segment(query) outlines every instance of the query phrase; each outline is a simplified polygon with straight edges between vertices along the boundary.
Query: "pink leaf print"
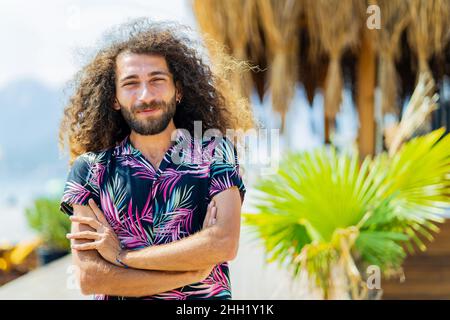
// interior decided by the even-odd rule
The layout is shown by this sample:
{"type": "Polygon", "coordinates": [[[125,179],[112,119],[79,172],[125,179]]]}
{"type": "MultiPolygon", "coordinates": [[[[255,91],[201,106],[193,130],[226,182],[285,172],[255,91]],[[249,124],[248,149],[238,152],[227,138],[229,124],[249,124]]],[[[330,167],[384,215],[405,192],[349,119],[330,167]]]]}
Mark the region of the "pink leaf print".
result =
{"type": "MultiPolygon", "coordinates": [[[[225,292],[230,292],[231,290],[229,284],[229,280],[227,276],[223,271],[220,265],[216,265],[213,269],[211,273],[206,279],[196,284],[191,285],[188,287],[196,289],[192,291],[187,291],[184,293],[196,295],[202,294],[204,298],[209,298],[225,292]]],[[[227,266],[227,263],[224,263],[223,266],[227,266]]]]}
{"type": "Polygon", "coordinates": [[[181,178],[183,176],[184,172],[175,170],[170,168],[167,168],[162,174],[159,181],[161,181],[158,185],[159,188],[162,188],[164,200],[166,200],[169,194],[172,193],[173,189],[176,184],[181,178]]]}
{"type": "Polygon", "coordinates": [[[149,300],[155,299],[174,300],[186,300],[187,296],[187,294],[181,291],[176,290],[172,290],[164,293],[162,293],[149,297],[149,300]]]}
{"type": "Polygon", "coordinates": [[[194,210],[184,208],[180,208],[176,210],[178,211],[164,213],[165,216],[168,217],[169,221],[161,223],[162,227],[156,227],[155,230],[156,235],[155,244],[158,244],[176,241],[187,235],[191,233],[192,218],[194,210]]]}
{"type": "Polygon", "coordinates": [[[229,176],[228,174],[217,178],[215,177],[214,176],[211,180],[210,191],[210,195],[212,195],[232,187],[235,186],[235,185],[231,179],[232,174],[230,175],[229,176]]]}
{"type": "MultiPolygon", "coordinates": [[[[150,240],[141,223],[138,212],[136,207],[136,222],[133,216],[133,207],[132,198],[130,201],[127,212],[122,214],[122,218],[114,205],[110,196],[109,192],[101,192],[101,202],[102,210],[111,226],[124,246],[130,249],[140,247],[150,246],[150,240]]],[[[148,212],[144,212],[143,216],[148,216],[148,212]]]]}
{"type": "Polygon", "coordinates": [[[67,184],[66,190],[64,193],[62,200],[64,202],[79,204],[85,203],[85,202],[91,193],[89,190],[88,190],[82,185],[76,182],[72,181],[68,181],[67,184]]]}
{"type": "Polygon", "coordinates": [[[138,159],[134,157],[120,157],[120,161],[121,165],[126,166],[128,166],[134,169],[135,171],[132,175],[144,179],[155,180],[156,173],[153,167],[149,163],[141,161],[138,159]]]}
{"type": "Polygon", "coordinates": [[[93,166],[92,170],[92,174],[90,182],[94,185],[96,186],[100,186],[102,181],[103,181],[103,176],[106,168],[103,164],[99,163],[97,163],[93,166]]]}

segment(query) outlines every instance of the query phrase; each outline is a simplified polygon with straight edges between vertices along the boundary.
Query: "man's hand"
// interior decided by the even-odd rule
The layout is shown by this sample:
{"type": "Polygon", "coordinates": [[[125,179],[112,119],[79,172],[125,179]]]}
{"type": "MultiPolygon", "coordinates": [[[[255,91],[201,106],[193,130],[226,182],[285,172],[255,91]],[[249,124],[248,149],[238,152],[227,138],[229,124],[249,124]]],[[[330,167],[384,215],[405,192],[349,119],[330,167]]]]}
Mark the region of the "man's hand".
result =
{"type": "Polygon", "coordinates": [[[94,229],[96,231],[84,231],[66,234],[68,239],[88,239],[93,241],[81,244],[72,244],[72,249],[83,251],[84,250],[97,250],[104,259],[116,265],[123,266],[116,260],[122,249],[118,238],[111,226],[110,226],[103,213],[92,199],[89,199],[89,205],[96,217],[96,219],[92,218],[76,216],[71,216],[70,219],[72,222],[76,222],[87,225],[94,229]]]}

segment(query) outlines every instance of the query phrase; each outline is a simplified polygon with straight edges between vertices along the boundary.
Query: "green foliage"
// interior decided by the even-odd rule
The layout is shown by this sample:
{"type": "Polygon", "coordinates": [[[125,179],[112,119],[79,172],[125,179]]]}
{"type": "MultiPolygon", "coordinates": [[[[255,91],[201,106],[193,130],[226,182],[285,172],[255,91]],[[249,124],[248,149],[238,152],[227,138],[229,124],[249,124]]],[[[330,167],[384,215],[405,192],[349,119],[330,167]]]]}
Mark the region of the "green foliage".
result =
{"type": "Polygon", "coordinates": [[[69,219],[59,211],[59,198],[47,198],[43,197],[34,200],[33,204],[24,211],[29,225],[33,230],[37,231],[47,247],[57,249],[70,250],[70,241],[66,238],[66,234],[70,232],[71,224],[69,219]]]}
{"type": "Polygon", "coordinates": [[[450,204],[450,135],[443,136],[445,130],[441,129],[407,142],[392,158],[385,152],[372,159],[367,157],[361,164],[357,151],[339,154],[334,148],[321,148],[315,151],[289,154],[280,165],[278,174],[260,180],[257,184],[256,213],[244,214],[245,222],[264,244],[270,261],[289,262],[296,275],[300,267],[297,258],[304,248],[309,248],[307,270],[315,274],[317,279],[326,279],[330,262],[335,253],[339,253],[343,230],[356,230],[357,237],[350,243],[353,257],[359,262],[378,265],[383,271],[400,268],[409,249],[412,253],[416,247],[425,251],[423,238],[432,240],[432,233],[438,230],[436,224],[442,220],[439,216],[450,204]]]}

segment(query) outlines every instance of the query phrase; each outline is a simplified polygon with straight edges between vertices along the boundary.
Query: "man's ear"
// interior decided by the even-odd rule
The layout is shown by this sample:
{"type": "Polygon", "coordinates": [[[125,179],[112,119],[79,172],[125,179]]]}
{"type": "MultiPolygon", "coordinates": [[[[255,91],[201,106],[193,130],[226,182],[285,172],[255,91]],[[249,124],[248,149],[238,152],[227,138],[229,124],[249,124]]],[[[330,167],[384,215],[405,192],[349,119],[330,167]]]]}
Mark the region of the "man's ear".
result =
{"type": "Polygon", "coordinates": [[[121,109],[120,105],[117,98],[115,98],[113,105],[113,109],[114,109],[118,111],[121,109]]]}

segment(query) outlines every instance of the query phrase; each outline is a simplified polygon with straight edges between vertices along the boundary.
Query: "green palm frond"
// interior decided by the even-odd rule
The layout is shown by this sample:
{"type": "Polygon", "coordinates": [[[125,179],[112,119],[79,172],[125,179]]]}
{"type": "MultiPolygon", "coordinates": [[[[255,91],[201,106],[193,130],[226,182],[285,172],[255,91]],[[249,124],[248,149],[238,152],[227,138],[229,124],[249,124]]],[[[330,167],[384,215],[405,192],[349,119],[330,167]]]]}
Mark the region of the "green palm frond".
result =
{"type": "Polygon", "coordinates": [[[406,246],[412,254],[415,246],[421,250],[427,249],[422,238],[431,241],[433,238],[432,233],[438,230],[435,223],[443,221],[442,214],[448,209],[450,200],[450,135],[443,136],[445,130],[439,129],[427,135],[413,139],[403,146],[393,157],[389,158],[384,154],[379,156],[385,164],[387,172],[386,184],[388,187],[386,191],[386,197],[390,197],[390,205],[393,209],[390,216],[379,216],[379,214],[386,215],[387,211],[380,211],[368,220],[363,228],[368,228],[406,233],[412,242],[406,243],[406,246]]]}
{"type": "Polygon", "coordinates": [[[288,215],[280,215],[269,213],[261,213],[259,214],[249,214],[245,215],[247,224],[255,227],[251,230],[255,231],[255,236],[265,240],[265,244],[267,255],[267,261],[270,262],[277,260],[282,264],[286,262],[294,266],[294,274],[298,274],[298,266],[295,266],[294,260],[300,253],[303,247],[311,242],[311,239],[304,225],[300,224],[288,215]]]}
{"type": "Polygon", "coordinates": [[[406,256],[405,249],[401,246],[401,242],[408,241],[409,237],[403,233],[399,232],[370,230],[361,231],[361,232],[356,241],[355,246],[364,262],[370,265],[376,265],[386,270],[393,269],[397,269],[401,264],[406,256]]]}
{"type": "Polygon", "coordinates": [[[399,200],[403,200],[398,204],[406,209],[404,212],[408,212],[408,218],[413,218],[421,222],[426,220],[441,221],[439,215],[443,213],[448,207],[450,192],[450,135],[442,136],[446,131],[442,128],[424,136],[413,139],[403,146],[401,150],[392,157],[388,162],[388,179],[390,183],[388,194],[398,191],[399,200]]]}
{"type": "Polygon", "coordinates": [[[329,149],[323,148],[310,152],[290,154],[282,162],[277,174],[260,180],[255,187],[257,194],[255,203],[256,213],[244,215],[245,222],[264,243],[270,261],[289,262],[296,274],[299,269],[297,257],[307,248],[309,263],[305,268],[319,279],[326,279],[330,260],[340,249],[337,235],[345,234],[344,230],[357,230],[356,241],[349,241],[354,256],[366,264],[375,264],[386,270],[400,267],[406,255],[405,248],[413,252],[415,247],[425,250],[424,239],[431,240],[438,229],[436,223],[442,221],[440,214],[450,206],[450,135],[444,136],[444,130],[440,129],[405,143],[400,150],[391,157],[385,152],[372,159],[367,158],[361,163],[357,152],[339,154],[333,147],[329,149]]]}
{"type": "Polygon", "coordinates": [[[336,229],[356,225],[370,208],[374,198],[382,196],[384,174],[378,161],[372,162],[367,158],[360,167],[357,154],[349,155],[344,154],[340,155],[333,149],[328,150],[324,148],[310,153],[291,154],[281,165],[278,174],[260,182],[256,187],[259,192],[255,207],[262,213],[277,215],[286,215],[296,222],[305,226],[313,241],[330,241],[336,229]]]}

